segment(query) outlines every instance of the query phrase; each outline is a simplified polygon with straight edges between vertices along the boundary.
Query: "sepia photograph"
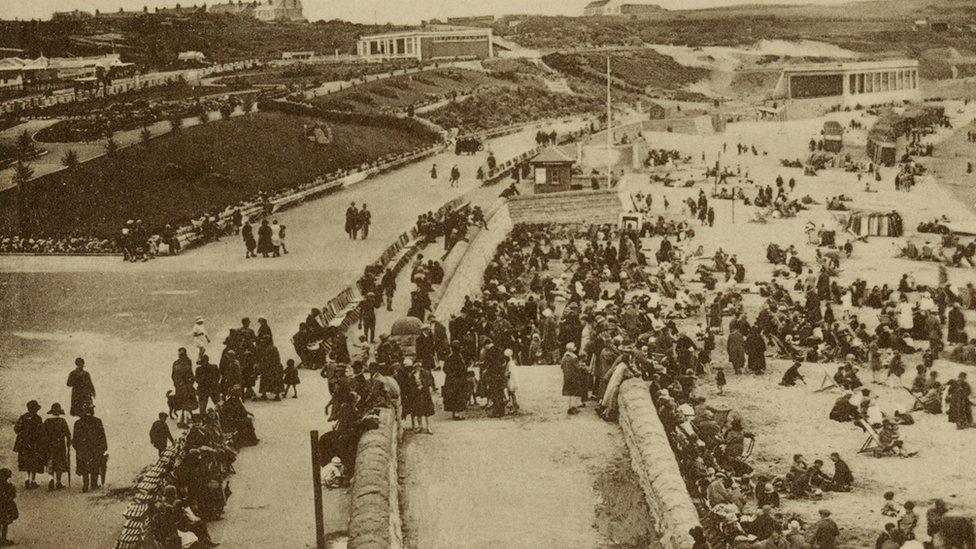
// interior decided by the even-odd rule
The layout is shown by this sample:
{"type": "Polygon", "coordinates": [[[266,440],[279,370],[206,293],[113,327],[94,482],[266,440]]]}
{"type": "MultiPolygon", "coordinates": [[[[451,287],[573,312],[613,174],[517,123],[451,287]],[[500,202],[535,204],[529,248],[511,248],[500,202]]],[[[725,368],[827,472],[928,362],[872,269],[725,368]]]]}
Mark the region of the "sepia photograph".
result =
{"type": "Polygon", "coordinates": [[[55,549],[976,549],[976,430],[972,384],[976,373],[976,0],[208,0],[3,0],[0,4],[0,546],[55,549]]]}

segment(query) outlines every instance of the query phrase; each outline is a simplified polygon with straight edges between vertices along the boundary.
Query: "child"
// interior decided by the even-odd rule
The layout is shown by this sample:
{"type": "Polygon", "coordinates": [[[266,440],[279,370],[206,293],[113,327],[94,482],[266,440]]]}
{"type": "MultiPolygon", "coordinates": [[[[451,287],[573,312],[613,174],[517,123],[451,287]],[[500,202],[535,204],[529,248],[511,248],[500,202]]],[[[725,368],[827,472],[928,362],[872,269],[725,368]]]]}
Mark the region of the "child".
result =
{"type": "Polygon", "coordinates": [[[12,541],[8,539],[8,526],[20,517],[15,500],[16,496],[16,488],[9,481],[12,475],[11,469],[6,468],[0,468],[0,546],[14,545],[12,541]]]}
{"type": "Polygon", "coordinates": [[[210,339],[204,327],[204,317],[197,317],[192,332],[192,337],[194,344],[198,349],[198,358],[200,358],[206,354],[206,346],[210,343],[210,339]]]}
{"type": "Polygon", "coordinates": [[[338,488],[343,480],[344,470],[340,457],[333,457],[329,464],[322,468],[322,480],[324,485],[328,488],[338,488]]]}
{"type": "Polygon", "coordinates": [[[286,226],[282,224],[279,229],[279,234],[278,234],[281,253],[288,254],[288,250],[286,249],[285,242],[286,230],[286,226]]]}
{"type": "Polygon", "coordinates": [[[292,389],[294,392],[293,398],[297,398],[297,385],[300,384],[300,378],[297,371],[297,368],[293,359],[288,359],[286,362],[286,367],[284,371],[284,379],[283,379],[285,388],[284,395],[287,396],[288,389],[292,389]]]}
{"type": "Polygon", "coordinates": [[[883,494],[885,502],[881,510],[882,515],[890,517],[897,517],[899,514],[899,510],[897,505],[894,501],[894,493],[890,491],[883,494]]]}
{"type": "Polygon", "coordinates": [[[466,377],[467,389],[467,394],[470,395],[471,401],[471,405],[476,406],[478,405],[477,397],[478,387],[478,382],[476,374],[473,370],[469,370],[466,377]]]}
{"type": "Polygon", "coordinates": [[[716,367],[716,385],[718,389],[718,394],[723,396],[724,392],[724,387],[727,382],[723,367],[716,367]]]}

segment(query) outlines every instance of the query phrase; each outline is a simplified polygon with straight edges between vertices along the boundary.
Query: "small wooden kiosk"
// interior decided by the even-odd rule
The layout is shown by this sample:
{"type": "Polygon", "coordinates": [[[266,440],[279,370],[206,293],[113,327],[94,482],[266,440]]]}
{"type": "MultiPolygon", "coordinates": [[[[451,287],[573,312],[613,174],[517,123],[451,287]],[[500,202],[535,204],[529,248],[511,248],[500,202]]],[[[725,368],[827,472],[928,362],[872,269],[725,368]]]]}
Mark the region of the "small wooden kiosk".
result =
{"type": "Polygon", "coordinates": [[[534,178],[534,193],[539,194],[571,190],[572,180],[572,172],[576,159],[560,147],[554,146],[541,152],[528,161],[534,178]]]}

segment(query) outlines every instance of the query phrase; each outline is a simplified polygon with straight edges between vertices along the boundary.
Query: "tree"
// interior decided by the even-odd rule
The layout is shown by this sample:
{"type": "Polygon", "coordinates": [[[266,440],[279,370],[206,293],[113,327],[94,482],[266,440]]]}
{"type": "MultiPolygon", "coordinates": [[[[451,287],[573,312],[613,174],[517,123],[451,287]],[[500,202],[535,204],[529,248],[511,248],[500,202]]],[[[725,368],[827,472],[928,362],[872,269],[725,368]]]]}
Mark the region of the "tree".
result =
{"type": "Polygon", "coordinates": [[[29,226],[29,206],[30,202],[29,195],[29,182],[33,177],[34,171],[28,163],[19,160],[16,165],[13,176],[13,182],[18,190],[18,212],[21,238],[29,238],[30,231],[29,226]]]}
{"type": "Polygon", "coordinates": [[[148,147],[152,137],[152,133],[149,128],[144,126],[140,134],[140,140],[144,147],[148,147]]]}
{"type": "Polygon", "coordinates": [[[105,151],[107,156],[111,157],[115,157],[119,149],[119,145],[114,139],[110,137],[106,142],[105,147],[105,151]]]}
{"type": "Polygon", "coordinates": [[[35,155],[36,149],[31,135],[25,130],[19,134],[17,138],[17,159],[22,162],[27,162],[35,155]]]}
{"type": "Polygon", "coordinates": [[[80,163],[77,152],[72,149],[66,151],[61,160],[62,165],[70,171],[74,171],[78,167],[80,163]]]}

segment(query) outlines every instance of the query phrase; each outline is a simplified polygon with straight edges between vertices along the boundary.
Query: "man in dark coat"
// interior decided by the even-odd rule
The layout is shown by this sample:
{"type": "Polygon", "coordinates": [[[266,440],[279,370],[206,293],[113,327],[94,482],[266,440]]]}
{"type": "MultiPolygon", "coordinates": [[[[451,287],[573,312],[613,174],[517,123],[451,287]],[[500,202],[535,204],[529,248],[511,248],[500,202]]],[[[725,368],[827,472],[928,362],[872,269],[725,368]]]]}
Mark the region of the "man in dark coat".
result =
{"type": "Polygon", "coordinates": [[[200,360],[199,365],[195,373],[195,379],[197,386],[197,394],[201,415],[206,414],[208,400],[212,401],[216,407],[220,399],[220,373],[219,368],[215,365],[210,363],[208,355],[203,355],[200,360]]]}
{"type": "Polygon", "coordinates": [[[356,239],[356,234],[358,230],[358,221],[359,213],[354,202],[352,202],[346,211],[345,222],[345,230],[350,239],[356,239]]]}
{"type": "Polygon", "coordinates": [[[76,453],[77,472],[83,480],[83,493],[98,488],[99,477],[102,472],[103,464],[108,447],[104,428],[101,420],[94,416],[94,406],[89,405],[85,410],[82,416],[75,422],[72,443],[76,453]]]}
{"type": "Polygon", "coordinates": [[[154,448],[156,448],[160,457],[169,445],[175,443],[167,423],[167,413],[160,413],[157,421],[152,424],[149,433],[150,441],[154,448]]]}
{"type": "Polygon", "coordinates": [[[369,228],[371,224],[371,212],[367,209],[367,205],[364,203],[358,215],[358,224],[361,231],[361,239],[367,239],[369,232],[369,228]]]}
{"type": "Polygon", "coordinates": [[[76,368],[70,372],[67,381],[67,386],[72,387],[71,396],[70,414],[77,417],[82,416],[85,408],[93,404],[93,400],[95,396],[95,389],[90,374],[84,370],[85,362],[83,358],[75,358],[75,364],[76,368]]]}
{"type": "Polygon", "coordinates": [[[727,340],[727,349],[729,360],[733,367],[733,371],[737,374],[741,373],[743,367],[745,363],[745,344],[743,336],[738,327],[731,329],[730,333],[727,340]]]}

